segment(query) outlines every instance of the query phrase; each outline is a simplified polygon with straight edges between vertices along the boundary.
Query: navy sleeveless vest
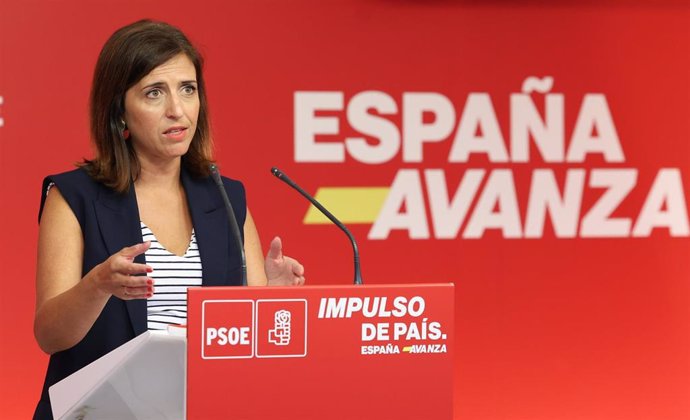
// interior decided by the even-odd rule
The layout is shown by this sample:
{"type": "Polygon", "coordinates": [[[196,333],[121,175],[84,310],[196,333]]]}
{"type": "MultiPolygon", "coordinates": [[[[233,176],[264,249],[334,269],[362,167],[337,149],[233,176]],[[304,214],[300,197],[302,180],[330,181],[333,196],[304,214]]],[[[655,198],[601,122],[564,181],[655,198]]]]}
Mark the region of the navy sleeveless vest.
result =
{"type": "MultiPolygon", "coordinates": [[[[43,183],[39,222],[45,201],[48,185],[53,182],[69,205],[80,224],[84,240],[83,276],[111,255],[126,247],[142,242],[140,222],[134,187],[124,194],[118,193],[91,179],[82,168],[46,177],[43,183]]],[[[192,178],[183,167],[181,177],[197,239],[203,270],[202,286],[224,286],[241,284],[241,259],[235,245],[222,199],[216,185],[210,177],[200,179],[192,178]]],[[[34,415],[36,420],[53,419],[47,390],[50,386],[147,330],[146,300],[124,301],[115,297],[111,297],[93,326],[82,340],[72,348],[51,355],[41,396],[34,415]]],[[[246,203],[244,186],[238,181],[223,178],[224,186],[230,198],[241,233],[246,216],[246,203]]],[[[146,263],[143,253],[134,260],[140,263],[146,263]]]]}

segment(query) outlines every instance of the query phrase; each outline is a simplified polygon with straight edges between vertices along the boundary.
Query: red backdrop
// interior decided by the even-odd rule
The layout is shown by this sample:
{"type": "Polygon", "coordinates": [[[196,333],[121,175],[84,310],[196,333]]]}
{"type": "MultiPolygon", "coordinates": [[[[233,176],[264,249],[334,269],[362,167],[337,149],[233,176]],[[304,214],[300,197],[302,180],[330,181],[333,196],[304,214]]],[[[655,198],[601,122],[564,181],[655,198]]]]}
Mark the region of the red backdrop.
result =
{"type": "Polygon", "coordinates": [[[690,239],[687,226],[690,177],[690,7],[686,1],[630,2],[446,1],[216,1],[200,4],[176,1],[28,1],[0,4],[0,175],[3,234],[2,248],[3,286],[0,296],[0,410],[6,418],[28,418],[39,393],[47,360],[32,338],[36,221],[42,178],[90,155],[86,109],[92,71],[100,47],[116,28],[145,16],[179,25],[204,52],[217,156],[224,174],[245,181],[250,205],[265,246],[273,235],[281,234],[287,252],[305,263],[310,284],[346,283],[352,280],[349,244],[334,227],[302,222],[308,207],[295,193],[271,177],[268,169],[276,164],[313,194],[321,187],[388,187],[389,212],[350,226],[360,243],[364,280],[371,283],[455,282],[456,290],[455,416],[460,419],[688,419],[690,414],[690,239]],[[295,92],[342,92],[342,104],[328,111],[328,101],[317,100],[315,114],[295,103],[295,92]],[[315,147],[330,144],[343,152],[342,162],[329,162],[325,153],[309,162],[295,154],[298,137],[315,147]],[[539,221],[540,196],[569,191],[563,211],[539,221]],[[473,170],[485,170],[475,192],[449,205],[473,170]],[[522,85],[532,75],[553,85],[539,93],[522,85]],[[368,146],[362,154],[351,153],[352,137],[363,137],[368,146]],[[424,171],[436,168],[445,178],[428,183],[424,171]],[[526,158],[520,158],[521,137],[530,139],[526,158]],[[380,163],[361,162],[381,152],[380,163]],[[430,101],[419,99],[422,92],[435,93],[430,101]],[[373,240],[376,223],[385,233],[373,240]],[[306,117],[306,130],[294,121],[306,117]],[[333,127],[318,129],[315,119],[333,127]],[[386,230],[397,220],[401,228],[386,230]],[[421,155],[413,148],[422,140],[421,155]]]}

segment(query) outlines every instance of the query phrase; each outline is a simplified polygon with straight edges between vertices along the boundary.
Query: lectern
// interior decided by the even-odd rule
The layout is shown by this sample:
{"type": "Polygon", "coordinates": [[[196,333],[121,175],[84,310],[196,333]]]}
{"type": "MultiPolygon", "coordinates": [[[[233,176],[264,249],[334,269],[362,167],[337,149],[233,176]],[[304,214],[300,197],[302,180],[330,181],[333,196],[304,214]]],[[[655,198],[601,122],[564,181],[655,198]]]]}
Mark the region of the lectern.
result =
{"type": "Polygon", "coordinates": [[[188,291],[187,420],[228,419],[301,419],[452,420],[454,301],[454,289],[452,284],[420,284],[415,285],[311,286],[302,287],[226,288],[195,288],[188,291]]]}
{"type": "Polygon", "coordinates": [[[408,285],[313,286],[295,287],[206,287],[189,289],[187,338],[145,333],[50,388],[55,419],[129,419],[246,420],[375,419],[452,420],[453,368],[454,292],[452,283],[408,285]]]}

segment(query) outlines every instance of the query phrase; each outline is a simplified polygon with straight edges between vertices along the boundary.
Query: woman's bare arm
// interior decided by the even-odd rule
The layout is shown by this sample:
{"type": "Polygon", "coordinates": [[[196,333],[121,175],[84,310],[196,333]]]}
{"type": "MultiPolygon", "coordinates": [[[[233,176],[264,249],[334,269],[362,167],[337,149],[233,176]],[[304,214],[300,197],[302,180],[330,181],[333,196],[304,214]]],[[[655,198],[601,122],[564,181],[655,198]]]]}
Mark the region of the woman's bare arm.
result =
{"type": "Polygon", "coordinates": [[[39,345],[46,353],[50,354],[73,347],[83,338],[93,325],[109,298],[114,295],[124,299],[145,298],[151,294],[153,283],[151,279],[143,276],[133,276],[132,274],[150,272],[150,267],[132,262],[135,256],[144,252],[148,247],[149,243],[139,244],[122,250],[94,268],[82,279],[81,275],[84,245],[80,226],[74,214],[57,188],[53,186],[45,202],[39,230],[36,284],[36,309],[34,323],[34,334],[39,345]]]}

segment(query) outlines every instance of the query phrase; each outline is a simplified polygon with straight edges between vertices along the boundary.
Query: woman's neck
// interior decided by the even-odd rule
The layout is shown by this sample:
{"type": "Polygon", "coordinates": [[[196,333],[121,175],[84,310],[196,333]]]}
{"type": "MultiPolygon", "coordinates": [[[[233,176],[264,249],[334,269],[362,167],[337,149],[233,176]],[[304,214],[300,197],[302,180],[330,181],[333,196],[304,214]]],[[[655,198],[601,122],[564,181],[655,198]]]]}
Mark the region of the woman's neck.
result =
{"type": "Polygon", "coordinates": [[[163,164],[153,164],[149,162],[141,162],[139,175],[134,185],[139,188],[152,188],[164,190],[169,189],[178,188],[180,183],[181,159],[177,159],[163,164]]]}

